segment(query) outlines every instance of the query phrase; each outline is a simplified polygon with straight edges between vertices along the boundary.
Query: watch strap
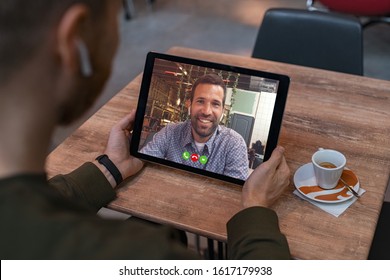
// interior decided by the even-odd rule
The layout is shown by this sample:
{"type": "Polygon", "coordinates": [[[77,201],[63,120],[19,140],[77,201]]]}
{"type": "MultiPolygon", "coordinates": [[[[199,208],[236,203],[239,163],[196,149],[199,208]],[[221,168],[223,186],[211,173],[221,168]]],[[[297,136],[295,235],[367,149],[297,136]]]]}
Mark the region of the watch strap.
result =
{"type": "Polygon", "coordinates": [[[96,160],[106,168],[110,173],[113,177],[115,181],[117,184],[118,186],[123,180],[123,178],[120,172],[116,166],[109,158],[106,154],[104,154],[97,157],[96,160]]]}

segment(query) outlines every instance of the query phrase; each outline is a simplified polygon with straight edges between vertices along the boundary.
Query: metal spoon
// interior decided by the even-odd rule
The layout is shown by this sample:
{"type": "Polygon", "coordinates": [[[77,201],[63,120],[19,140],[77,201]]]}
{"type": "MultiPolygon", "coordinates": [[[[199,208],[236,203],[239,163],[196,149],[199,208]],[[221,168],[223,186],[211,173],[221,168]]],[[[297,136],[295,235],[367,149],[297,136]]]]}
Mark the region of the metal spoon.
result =
{"type": "Polygon", "coordinates": [[[344,185],[355,197],[360,198],[360,195],[354,190],[352,186],[351,186],[345,181],[344,181],[341,177],[340,180],[344,185]]]}

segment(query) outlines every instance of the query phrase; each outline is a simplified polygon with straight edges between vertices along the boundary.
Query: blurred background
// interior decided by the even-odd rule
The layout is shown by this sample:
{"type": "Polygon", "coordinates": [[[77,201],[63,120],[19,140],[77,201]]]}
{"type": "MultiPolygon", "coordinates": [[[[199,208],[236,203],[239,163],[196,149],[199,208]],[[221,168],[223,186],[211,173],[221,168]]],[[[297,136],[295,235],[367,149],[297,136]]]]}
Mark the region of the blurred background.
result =
{"type": "MultiPolygon", "coordinates": [[[[258,30],[261,24],[265,11],[271,8],[278,7],[306,9],[306,0],[164,0],[128,0],[131,18],[126,20],[124,11],[119,15],[121,41],[113,67],[112,75],[98,101],[79,121],[66,128],[59,128],[55,134],[52,143],[52,149],[62,142],[66,137],[78,127],[113,96],[143,71],[146,54],[150,51],[165,52],[173,46],[180,46],[245,56],[251,57],[258,30]]],[[[379,23],[368,27],[364,29],[364,75],[372,78],[390,80],[390,24],[379,23]]]]}

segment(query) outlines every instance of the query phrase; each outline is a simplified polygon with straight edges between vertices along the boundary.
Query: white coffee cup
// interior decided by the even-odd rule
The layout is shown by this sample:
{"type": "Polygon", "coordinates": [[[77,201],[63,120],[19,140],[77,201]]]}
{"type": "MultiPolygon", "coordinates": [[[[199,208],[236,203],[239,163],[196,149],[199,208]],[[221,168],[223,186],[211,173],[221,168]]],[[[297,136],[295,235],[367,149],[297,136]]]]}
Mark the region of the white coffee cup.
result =
{"type": "Polygon", "coordinates": [[[331,189],[337,186],[339,180],[346,164],[346,160],[345,156],[341,153],[335,150],[328,149],[324,149],[320,148],[318,151],[313,154],[312,158],[312,162],[315,175],[317,181],[317,185],[324,189],[331,189]]]}

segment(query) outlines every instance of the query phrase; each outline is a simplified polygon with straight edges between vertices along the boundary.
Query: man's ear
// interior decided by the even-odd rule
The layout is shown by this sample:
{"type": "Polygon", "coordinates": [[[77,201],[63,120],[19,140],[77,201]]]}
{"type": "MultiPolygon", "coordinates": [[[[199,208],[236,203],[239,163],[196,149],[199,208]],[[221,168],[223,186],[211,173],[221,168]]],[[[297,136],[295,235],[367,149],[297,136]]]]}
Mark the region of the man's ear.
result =
{"type": "Polygon", "coordinates": [[[81,56],[85,54],[86,49],[83,37],[83,28],[85,27],[86,21],[89,15],[89,9],[86,5],[80,4],[75,4],[68,8],[63,15],[59,23],[57,30],[57,50],[61,60],[61,64],[66,68],[72,72],[79,72],[81,67],[79,63],[83,63],[81,56]],[[81,51],[85,53],[80,54],[80,43],[85,48],[81,51]]]}

